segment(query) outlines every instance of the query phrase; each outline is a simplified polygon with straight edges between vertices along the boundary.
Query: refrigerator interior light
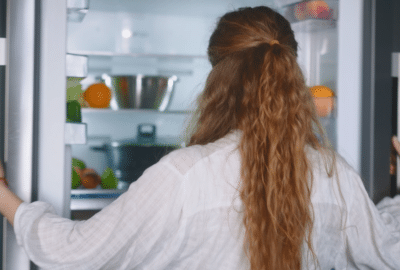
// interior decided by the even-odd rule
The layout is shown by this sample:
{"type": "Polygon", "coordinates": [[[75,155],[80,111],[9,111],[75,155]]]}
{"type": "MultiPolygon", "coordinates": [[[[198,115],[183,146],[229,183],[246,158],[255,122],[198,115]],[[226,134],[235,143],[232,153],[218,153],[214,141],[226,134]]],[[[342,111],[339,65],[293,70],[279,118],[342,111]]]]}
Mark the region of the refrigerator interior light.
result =
{"type": "Polygon", "coordinates": [[[122,33],[122,37],[127,39],[128,38],[132,37],[132,31],[129,29],[125,28],[124,30],[123,28],[121,35],[122,33]]]}

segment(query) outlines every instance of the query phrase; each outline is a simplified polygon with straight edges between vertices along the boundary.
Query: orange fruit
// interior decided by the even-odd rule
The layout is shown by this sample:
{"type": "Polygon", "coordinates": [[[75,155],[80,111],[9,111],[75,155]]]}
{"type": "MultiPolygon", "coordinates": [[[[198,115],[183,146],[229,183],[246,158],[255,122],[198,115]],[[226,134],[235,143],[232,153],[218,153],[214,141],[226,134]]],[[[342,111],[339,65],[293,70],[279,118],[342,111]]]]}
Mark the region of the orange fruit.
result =
{"type": "Polygon", "coordinates": [[[315,86],[310,88],[311,91],[313,95],[313,100],[316,107],[317,113],[319,117],[326,117],[330,115],[335,105],[334,94],[334,92],[329,88],[325,86],[319,85],[320,86],[315,86]]]}
{"type": "Polygon", "coordinates": [[[107,108],[109,105],[111,98],[111,90],[103,83],[96,83],[94,84],[93,84],[87,88],[83,95],[84,99],[88,104],[90,107],[97,108],[107,108]]]}
{"type": "Polygon", "coordinates": [[[307,12],[310,18],[324,18],[328,16],[329,14],[329,5],[324,1],[320,0],[316,0],[314,1],[309,1],[306,6],[307,12]]]}
{"type": "Polygon", "coordinates": [[[321,85],[317,85],[310,88],[311,92],[314,97],[332,97],[334,96],[334,92],[329,88],[325,86],[321,85]]]}

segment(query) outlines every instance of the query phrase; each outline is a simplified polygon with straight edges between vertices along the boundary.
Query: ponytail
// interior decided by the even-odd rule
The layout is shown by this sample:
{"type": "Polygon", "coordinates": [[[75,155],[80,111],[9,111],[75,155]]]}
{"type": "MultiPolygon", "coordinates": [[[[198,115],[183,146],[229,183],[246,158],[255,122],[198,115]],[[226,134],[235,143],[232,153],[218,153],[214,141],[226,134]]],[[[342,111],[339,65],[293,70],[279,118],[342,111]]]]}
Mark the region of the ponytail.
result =
{"type": "Polygon", "coordinates": [[[313,109],[311,96],[305,84],[293,53],[288,47],[276,44],[271,46],[265,44],[255,50],[265,51],[262,59],[262,67],[257,87],[253,89],[245,89],[245,93],[256,90],[257,98],[253,99],[254,105],[248,107],[247,118],[242,121],[243,136],[240,145],[240,151],[242,158],[242,167],[241,176],[243,180],[243,186],[240,195],[246,211],[243,219],[246,229],[246,248],[250,254],[251,269],[301,269],[302,244],[305,239],[308,246],[314,256],[311,240],[311,234],[313,223],[311,204],[312,175],[309,175],[310,168],[305,150],[307,145],[317,146],[318,141],[312,131],[312,119],[316,118],[313,109]]]}

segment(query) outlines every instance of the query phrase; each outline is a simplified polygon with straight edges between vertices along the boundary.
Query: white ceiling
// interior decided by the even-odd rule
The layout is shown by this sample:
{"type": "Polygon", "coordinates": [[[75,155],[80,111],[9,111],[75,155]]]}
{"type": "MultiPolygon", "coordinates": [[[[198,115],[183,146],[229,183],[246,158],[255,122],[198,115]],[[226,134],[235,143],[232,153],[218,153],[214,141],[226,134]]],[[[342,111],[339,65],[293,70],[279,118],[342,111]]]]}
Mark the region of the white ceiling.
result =
{"type": "Polygon", "coordinates": [[[218,17],[229,11],[246,6],[254,6],[265,5],[276,9],[275,0],[90,0],[90,5],[89,10],[120,12],[119,11],[132,13],[153,14],[158,14],[182,16],[187,16],[218,17]]]}

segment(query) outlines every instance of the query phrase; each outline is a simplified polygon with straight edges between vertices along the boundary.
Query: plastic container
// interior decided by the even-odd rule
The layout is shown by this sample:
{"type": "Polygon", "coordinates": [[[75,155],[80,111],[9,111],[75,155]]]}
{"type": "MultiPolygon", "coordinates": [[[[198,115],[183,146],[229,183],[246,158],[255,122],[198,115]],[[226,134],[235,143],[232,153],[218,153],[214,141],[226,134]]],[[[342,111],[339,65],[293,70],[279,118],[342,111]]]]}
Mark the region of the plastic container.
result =
{"type": "Polygon", "coordinates": [[[291,22],[293,30],[296,32],[311,32],[336,27],[336,23],[338,19],[338,0],[327,0],[325,1],[311,0],[309,1],[297,1],[296,3],[286,6],[283,10],[283,14],[288,21],[291,22]]]}

